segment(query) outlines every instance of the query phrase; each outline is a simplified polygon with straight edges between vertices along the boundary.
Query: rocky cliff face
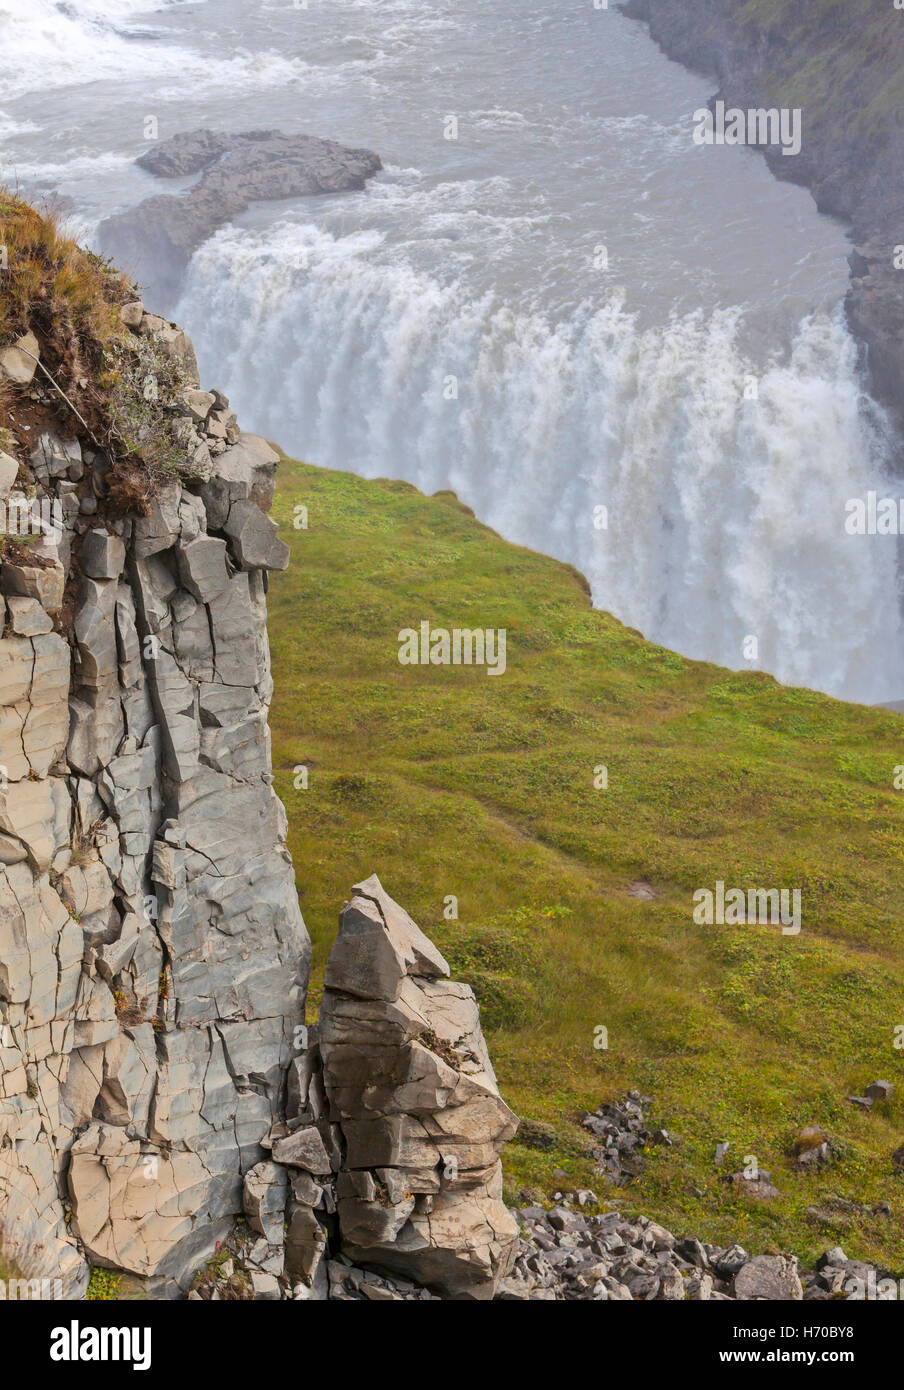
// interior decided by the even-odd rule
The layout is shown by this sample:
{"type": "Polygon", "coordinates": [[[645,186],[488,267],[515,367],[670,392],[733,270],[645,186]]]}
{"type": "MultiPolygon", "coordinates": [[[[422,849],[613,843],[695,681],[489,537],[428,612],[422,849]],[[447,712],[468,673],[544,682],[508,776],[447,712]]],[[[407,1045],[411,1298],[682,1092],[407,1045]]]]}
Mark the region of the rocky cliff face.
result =
{"type": "MultiPolygon", "coordinates": [[[[0,498],[8,524],[0,559],[0,1232],[7,1255],[39,1250],[42,1274],[64,1278],[70,1298],[85,1292],[91,1263],[133,1273],[157,1295],[178,1296],[243,1211],[260,1247],[250,1262],[254,1295],[325,1297],[328,1242],[362,1262],[408,1272],[451,1296],[491,1296],[513,1260],[517,1230],[501,1201],[500,1149],[516,1123],[498,1094],[470,988],[450,983],[444,960],[374,877],[355,887],[330,964],[321,1035],[303,1026],[310,950],[285,843],[285,816],[272,787],[267,715],[272,689],[266,626],[267,571],[284,568],[289,555],[268,515],[278,457],[261,438],[241,433],[224,397],[200,390],[191,344],[180,330],[132,302],[121,309],[142,368],[142,342],[179,367],[180,394],[166,403],[184,454],[180,475],[162,479],[138,514],[122,514],[120,478],[77,419],[69,436],[43,430],[27,460],[0,453],[0,498]]],[[[23,403],[40,407],[39,343],[29,337],[0,363],[23,403]]]]}
{"type": "MultiPolygon", "coordinates": [[[[271,785],[267,712],[271,694],[265,600],[267,569],[286,565],[287,555],[268,516],[277,457],[262,439],[240,434],[223,398],[193,390],[186,395],[185,422],[191,421],[194,482],[166,484],[139,519],[96,522],[106,503],[106,460],[73,439],[41,435],[30,461],[34,497],[51,498],[62,526],[5,558],[0,574],[6,630],[0,644],[0,1006],[4,1045],[0,1055],[0,1173],[3,1227],[28,1232],[46,1248],[52,1242],[76,1292],[88,1279],[84,1257],[168,1284],[185,1276],[241,1207],[243,1177],[280,1110],[283,1078],[303,1015],[309,947],[284,841],[284,813],[271,785]]],[[[194,372],[186,338],[132,304],[126,314],[137,335],[154,334],[194,372]]]]}
{"type": "Polygon", "coordinates": [[[904,22],[892,5],[875,6],[866,0],[852,0],[842,5],[825,5],[812,0],[794,4],[744,4],[739,0],[627,0],[624,12],[649,23],[651,35],[673,59],[718,78],[719,89],[713,98],[733,107],[790,106],[803,109],[801,154],[791,159],[766,146],[763,151],[776,176],[809,186],[820,210],[850,222],[855,249],[851,258],[852,278],[846,306],[851,329],[864,345],[874,390],[883,402],[899,414],[904,406],[904,269],[896,263],[896,247],[904,243],[904,169],[900,157],[901,119],[900,73],[904,62],[904,22]]]}

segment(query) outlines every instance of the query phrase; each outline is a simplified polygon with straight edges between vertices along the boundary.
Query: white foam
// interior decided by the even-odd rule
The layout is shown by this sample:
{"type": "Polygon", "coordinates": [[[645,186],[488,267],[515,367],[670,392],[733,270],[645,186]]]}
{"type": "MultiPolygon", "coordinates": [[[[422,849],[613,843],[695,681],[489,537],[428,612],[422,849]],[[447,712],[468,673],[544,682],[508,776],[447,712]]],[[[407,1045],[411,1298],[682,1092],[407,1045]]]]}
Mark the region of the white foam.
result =
{"type": "Polygon", "coordinates": [[[18,135],[37,133],[42,128],[37,124],[30,121],[18,121],[8,116],[6,112],[0,110],[0,140],[8,139],[18,135]]]}
{"type": "MultiPolygon", "coordinates": [[[[64,6],[49,0],[0,0],[0,99],[12,99],[34,90],[107,80],[154,80],[156,95],[162,100],[172,100],[226,88],[233,91],[293,84],[307,77],[333,78],[299,57],[288,57],[280,53],[239,48],[212,64],[207,56],[180,42],[156,43],[160,31],[126,22],[166,7],[139,0],[68,0],[64,6]]],[[[362,69],[362,80],[367,80],[366,62],[344,64],[346,76],[362,69]]],[[[195,0],[169,0],[170,5],[188,8],[195,0]]]]}
{"type": "Polygon", "coordinates": [[[68,0],[64,6],[49,0],[0,0],[0,97],[8,99],[37,88],[68,85],[126,75],[137,66],[148,72],[177,71],[180,55],[177,49],[131,43],[115,27],[134,16],[162,6],[136,0],[68,0]]]}
{"type": "Polygon", "coordinates": [[[15,161],[10,159],[4,163],[4,175],[12,174],[17,178],[30,181],[48,181],[61,182],[87,177],[95,177],[112,174],[129,169],[135,164],[132,156],[112,153],[76,156],[61,162],[15,161]]]}

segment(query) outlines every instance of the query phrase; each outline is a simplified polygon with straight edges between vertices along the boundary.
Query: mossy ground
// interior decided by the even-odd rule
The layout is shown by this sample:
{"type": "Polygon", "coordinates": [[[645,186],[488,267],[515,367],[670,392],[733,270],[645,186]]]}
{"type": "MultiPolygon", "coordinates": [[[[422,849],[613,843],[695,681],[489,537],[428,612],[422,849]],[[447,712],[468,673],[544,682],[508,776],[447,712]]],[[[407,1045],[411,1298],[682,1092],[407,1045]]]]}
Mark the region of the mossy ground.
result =
{"type": "Polygon", "coordinates": [[[97,1267],[93,1267],[86,1295],[87,1301],[114,1301],[119,1300],[123,1276],[117,1272],[97,1267]]]}
{"type": "Polygon", "coordinates": [[[781,686],[765,674],[724,670],[656,647],[591,605],[581,576],[567,566],[502,541],[447,493],[429,499],[407,485],[285,462],[274,511],[293,550],[292,567],[270,585],[270,627],[275,685],[272,719],[276,787],[287,806],[301,903],[314,943],[313,1016],[340,905],[357,879],[375,871],[477,990],[503,1093],[519,1114],[554,1125],[560,1142],[547,1152],[512,1143],[505,1158],[509,1194],[579,1183],[613,1196],[593,1173],[576,1113],[636,1086],[654,1098],[653,1118],[681,1139],[674,1148],[657,1150],[640,1182],[618,1194],[623,1207],[644,1210],[674,1230],[753,1249],[790,1248],[806,1260],[840,1238],[848,1253],[901,1269],[904,1179],[893,1174],[889,1156],[904,1138],[904,1085],[894,1026],[904,1022],[904,922],[900,888],[904,847],[904,794],[893,788],[894,767],[904,761],[904,721],[896,715],[781,686]],[[399,665],[397,633],[427,618],[434,626],[506,628],[509,669],[496,679],[477,668],[399,665]],[[692,919],[692,893],[720,879],[737,886],[801,888],[804,926],[796,938],[769,926],[699,926],[692,919]],[[753,1154],[772,1174],[782,1195],[767,1204],[729,1192],[714,1162],[715,1144],[731,1143],[725,1173],[753,1154]],[[809,1123],[821,1123],[842,1146],[843,1159],[819,1176],[792,1171],[791,1138],[809,1123]],[[866,1115],[845,1100],[879,1076],[897,1083],[895,1096],[866,1115]],[[892,1217],[861,1216],[844,1206],[889,1202],[892,1217]],[[594,790],[594,768],[608,766],[609,790],[594,790]],[[292,529],[298,505],[308,508],[308,529],[292,529]],[[448,895],[458,899],[458,920],[443,918],[448,895]],[[608,1030],[608,1051],[593,1046],[599,1025],[608,1030]],[[654,898],[633,895],[639,880],[652,886],[654,898]],[[307,765],[308,789],[294,771],[307,765]]]}
{"type": "Polygon", "coordinates": [[[777,68],[769,95],[778,105],[804,107],[807,119],[818,123],[824,141],[844,145],[853,137],[865,138],[882,128],[904,101],[904,73],[899,60],[904,15],[891,0],[797,0],[719,0],[737,24],[761,31],[776,41],[771,50],[777,68]],[[802,67],[799,56],[808,52],[811,56],[802,67]]]}

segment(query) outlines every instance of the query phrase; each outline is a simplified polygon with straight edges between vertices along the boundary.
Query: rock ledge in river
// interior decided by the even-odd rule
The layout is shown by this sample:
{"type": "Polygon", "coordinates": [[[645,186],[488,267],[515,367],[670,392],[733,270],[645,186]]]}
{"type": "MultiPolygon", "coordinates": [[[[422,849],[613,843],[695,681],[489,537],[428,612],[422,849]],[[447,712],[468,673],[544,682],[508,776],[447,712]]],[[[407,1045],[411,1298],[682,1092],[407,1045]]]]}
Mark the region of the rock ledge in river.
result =
{"type": "Polygon", "coordinates": [[[358,190],[382,167],[379,157],[370,150],[349,148],[332,141],[306,135],[290,135],[277,131],[228,133],[200,130],[175,136],[146,152],[136,163],[156,176],[173,179],[200,173],[198,181],[182,193],[153,195],[136,207],[106,219],[99,228],[102,250],[133,270],[142,283],[150,285],[160,301],[170,303],[178,293],[183,273],[194,251],[221,226],[247,209],[252,202],[358,190]]]}

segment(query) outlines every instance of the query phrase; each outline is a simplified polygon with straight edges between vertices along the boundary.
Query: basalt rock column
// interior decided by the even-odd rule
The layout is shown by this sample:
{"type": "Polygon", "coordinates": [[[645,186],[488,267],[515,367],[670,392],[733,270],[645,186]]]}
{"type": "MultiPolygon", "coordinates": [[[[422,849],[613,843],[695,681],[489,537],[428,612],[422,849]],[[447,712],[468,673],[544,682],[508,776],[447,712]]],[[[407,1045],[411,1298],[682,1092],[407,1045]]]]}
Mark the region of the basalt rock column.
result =
{"type": "Polygon", "coordinates": [[[478,1008],[471,987],[448,980],[449,968],[439,952],[373,876],[353,888],[354,897],[342,909],[338,936],[328,963],[320,1024],[320,1044],[331,1119],[341,1127],[345,1153],[337,1180],[338,1211],[343,1248],[354,1261],[400,1272],[453,1298],[491,1298],[499,1280],[508,1273],[516,1252],[517,1228],[502,1200],[501,1149],[517,1128],[517,1120],[501,1098],[480,1027],[478,1008]]]}
{"type": "Polygon", "coordinates": [[[193,354],[184,333],[134,303],[122,312],[131,333],[184,360],[190,389],[160,407],[185,418],[183,477],[159,488],[146,516],[102,521],[108,460],[77,440],[42,436],[28,464],[36,494],[58,505],[62,528],[32,549],[36,560],[1,565],[0,666],[0,1221],[13,1245],[37,1238],[78,1293],[88,1279],[84,1258],[150,1278],[159,1292],[176,1293],[242,1211],[242,1175],[266,1156],[259,1142],[281,1116],[285,1078],[302,1019],[310,950],[285,843],[285,813],[272,788],[267,712],[272,691],[266,628],[266,570],[284,568],[289,555],[268,515],[278,458],[262,439],[241,433],[222,395],[197,391],[193,354]],[[65,584],[72,616],[59,619],[65,584]]]}

